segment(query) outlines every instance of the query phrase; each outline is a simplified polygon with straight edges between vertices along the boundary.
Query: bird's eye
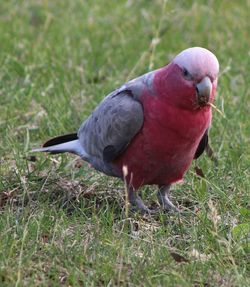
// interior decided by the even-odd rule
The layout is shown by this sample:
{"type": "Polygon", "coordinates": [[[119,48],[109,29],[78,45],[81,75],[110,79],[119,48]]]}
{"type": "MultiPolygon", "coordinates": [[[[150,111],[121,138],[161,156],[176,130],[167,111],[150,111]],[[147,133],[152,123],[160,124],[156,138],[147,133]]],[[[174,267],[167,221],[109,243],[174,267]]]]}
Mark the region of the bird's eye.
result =
{"type": "Polygon", "coordinates": [[[188,80],[192,80],[192,76],[185,67],[184,69],[183,67],[183,74],[184,78],[188,80]]]}

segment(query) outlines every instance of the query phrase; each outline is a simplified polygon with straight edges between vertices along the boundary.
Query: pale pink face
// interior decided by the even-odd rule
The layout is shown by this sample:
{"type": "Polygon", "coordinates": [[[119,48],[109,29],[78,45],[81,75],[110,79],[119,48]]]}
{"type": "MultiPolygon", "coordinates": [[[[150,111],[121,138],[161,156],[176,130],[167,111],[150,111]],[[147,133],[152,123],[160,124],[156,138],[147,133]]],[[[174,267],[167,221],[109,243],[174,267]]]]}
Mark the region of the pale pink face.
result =
{"type": "Polygon", "coordinates": [[[198,47],[194,47],[185,50],[178,54],[174,59],[167,67],[163,68],[159,74],[161,85],[160,91],[177,106],[187,109],[199,109],[205,106],[208,106],[214,99],[217,85],[217,81],[219,70],[219,64],[215,55],[206,49],[198,47]]]}

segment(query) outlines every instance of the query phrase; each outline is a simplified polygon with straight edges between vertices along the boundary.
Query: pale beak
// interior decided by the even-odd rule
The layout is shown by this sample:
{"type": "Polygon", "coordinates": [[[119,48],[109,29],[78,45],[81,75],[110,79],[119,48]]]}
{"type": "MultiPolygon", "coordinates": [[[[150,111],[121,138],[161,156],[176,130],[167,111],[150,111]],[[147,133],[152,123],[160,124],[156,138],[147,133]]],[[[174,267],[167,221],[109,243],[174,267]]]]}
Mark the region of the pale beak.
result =
{"type": "Polygon", "coordinates": [[[212,84],[210,78],[206,76],[196,85],[197,97],[198,103],[200,106],[204,106],[208,104],[210,97],[212,89],[212,84]]]}

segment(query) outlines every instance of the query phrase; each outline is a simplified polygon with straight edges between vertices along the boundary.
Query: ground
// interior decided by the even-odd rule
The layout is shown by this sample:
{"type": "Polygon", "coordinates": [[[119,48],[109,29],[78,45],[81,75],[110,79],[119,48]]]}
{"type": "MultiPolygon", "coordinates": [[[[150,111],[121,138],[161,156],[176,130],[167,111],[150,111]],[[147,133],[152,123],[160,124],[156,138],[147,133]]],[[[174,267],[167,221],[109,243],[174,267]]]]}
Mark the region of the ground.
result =
{"type": "MultiPolygon", "coordinates": [[[[221,286],[250,286],[250,195],[250,141],[249,119],[250,101],[250,23],[249,19],[250,1],[218,1],[129,0],[111,1],[10,0],[0,2],[0,152],[1,156],[0,177],[0,286],[221,286]],[[124,208],[124,187],[121,182],[98,173],[72,155],[53,156],[29,153],[31,149],[39,146],[50,137],[76,131],[81,123],[104,96],[127,80],[164,65],[182,50],[191,46],[203,46],[215,53],[220,62],[220,74],[216,104],[222,114],[215,110],[210,135],[211,142],[217,162],[205,155],[194,164],[186,176],[183,184],[176,185],[172,192],[172,199],[183,211],[181,215],[160,213],[152,217],[128,212],[124,208]],[[195,169],[195,164],[202,170],[205,177],[199,177],[195,169]]],[[[158,207],[154,187],[145,187],[142,193],[143,200],[150,206],[158,207]]]]}

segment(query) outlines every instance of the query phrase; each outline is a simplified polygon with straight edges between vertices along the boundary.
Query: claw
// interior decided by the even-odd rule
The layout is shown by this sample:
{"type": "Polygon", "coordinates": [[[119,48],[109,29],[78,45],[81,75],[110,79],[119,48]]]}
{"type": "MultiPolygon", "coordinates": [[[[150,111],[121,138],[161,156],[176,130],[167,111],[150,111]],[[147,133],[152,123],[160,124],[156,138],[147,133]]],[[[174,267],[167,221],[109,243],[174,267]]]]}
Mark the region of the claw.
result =
{"type": "MultiPolygon", "coordinates": [[[[152,214],[150,215],[157,213],[157,211],[149,209],[144,203],[139,195],[138,195],[136,190],[129,186],[128,191],[128,199],[131,205],[133,206],[143,214],[152,214]]],[[[158,199],[162,207],[165,211],[172,211],[180,213],[180,210],[173,204],[169,198],[170,189],[170,185],[166,186],[161,186],[157,194],[158,199]]]]}

